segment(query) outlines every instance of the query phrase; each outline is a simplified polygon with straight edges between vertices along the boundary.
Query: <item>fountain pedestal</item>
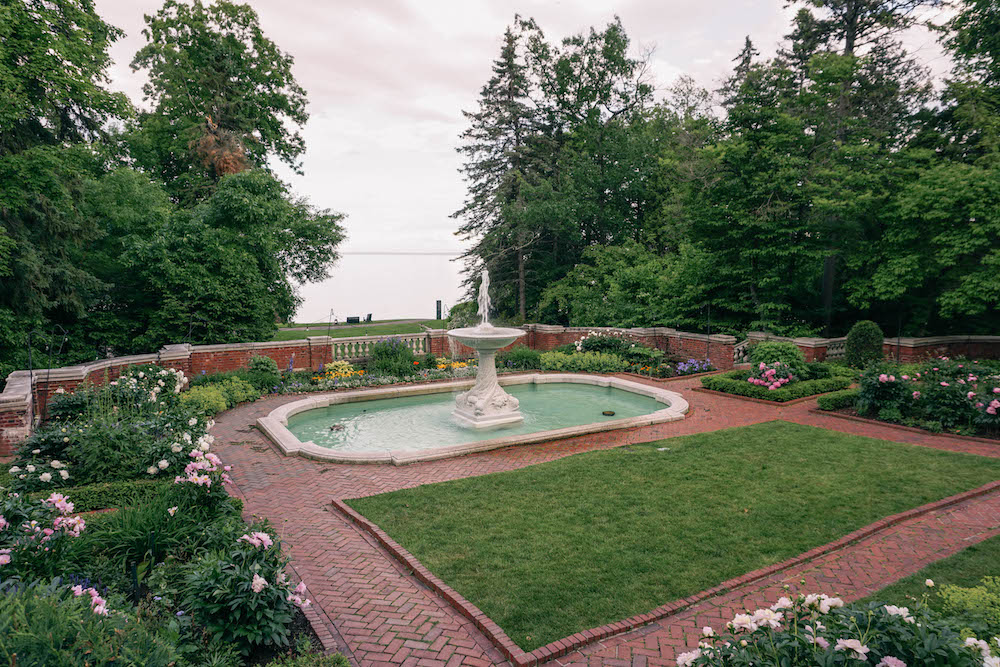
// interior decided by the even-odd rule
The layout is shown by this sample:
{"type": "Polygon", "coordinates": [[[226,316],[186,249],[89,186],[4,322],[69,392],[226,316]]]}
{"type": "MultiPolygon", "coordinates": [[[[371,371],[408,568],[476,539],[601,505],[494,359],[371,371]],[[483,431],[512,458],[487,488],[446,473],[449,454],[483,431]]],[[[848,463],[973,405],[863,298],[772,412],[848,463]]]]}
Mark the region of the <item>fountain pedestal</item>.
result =
{"type": "Polygon", "coordinates": [[[526,333],[518,329],[498,328],[486,324],[471,328],[456,329],[448,332],[449,336],[461,343],[476,350],[479,360],[475,385],[468,391],[460,393],[456,399],[456,407],[452,414],[454,419],[463,426],[480,429],[493,428],[523,422],[517,399],[507,394],[498,383],[495,362],[495,353],[526,333]]]}

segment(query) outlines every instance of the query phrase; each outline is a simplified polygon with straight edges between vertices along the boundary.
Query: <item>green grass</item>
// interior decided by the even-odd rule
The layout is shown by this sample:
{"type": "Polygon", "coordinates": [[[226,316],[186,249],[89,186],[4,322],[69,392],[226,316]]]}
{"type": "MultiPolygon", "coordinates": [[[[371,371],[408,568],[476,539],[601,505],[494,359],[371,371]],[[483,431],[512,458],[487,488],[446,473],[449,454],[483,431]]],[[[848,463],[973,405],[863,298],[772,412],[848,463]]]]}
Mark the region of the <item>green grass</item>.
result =
{"type": "Polygon", "coordinates": [[[973,545],[954,555],[931,564],[911,576],[901,579],[869,596],[865,601],[879,601],[900,606],[912,606],[913,602],[912,598],[921,599],[925,593],[930,593],[927,604],[934,609],[940,609],[940,598],[933,593],[944,585],[950,584],[965,587],[976,586],[985,576],[1000,576],[1000,535],[973,545]],[[932,579],[935,584],[935,589],[927,589],[925,583],[926,579],[932,579]]]}
{"type": "Polygon", "coordinates": [[[437,575],[496,621],[520,647],[530,650],[573,633],[637,614],[834,540],[879,518],[1000,479],[1000,461],[861,437],[779,421],[577,455],[519,470],[429,485],[351,501],[350,505],[378,524],[437,575]]]}
{"type": "MultiPolygon", "coordinates": [[[[321,322],[296,322],[281,324],[277,325],[280,329],[297,327],[326,328],[330,323],[326,321],[321,322]]],[[[395,318],[397,319],[374,320],[369,323],[362,322],[355,324],[349,324],[344,321],[338,322],[337,326],[362,326],[374,324],[384,324],[397,322],[410,319],[418,319],[416,318],[395,318]]]]}
{"type": "MultiPolygon", "coordinates": [[[[334,338],[374,335],[387,335],[396,334],[419,333],[423,331],[422,324],[431,328],[446,328],[446,321],[440,320],[428,320],[420,323],[384,324],[368,323],[356,325],[343,329],[329,329],[329,335],[334,338]]],[[[279,341],[303,339],[312,336],[328,335],[327,325],[318,325],[314,328],[303,330],[292,330],[280,329],[271,340],[279,341]]]]}

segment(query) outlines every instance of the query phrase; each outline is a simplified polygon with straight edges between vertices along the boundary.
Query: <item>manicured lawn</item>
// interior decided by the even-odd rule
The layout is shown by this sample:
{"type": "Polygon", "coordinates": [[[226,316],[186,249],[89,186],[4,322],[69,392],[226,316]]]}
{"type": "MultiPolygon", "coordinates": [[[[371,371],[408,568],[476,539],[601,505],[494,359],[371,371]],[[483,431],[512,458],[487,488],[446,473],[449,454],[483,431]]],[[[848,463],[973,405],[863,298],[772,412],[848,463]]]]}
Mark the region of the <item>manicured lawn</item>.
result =
{"type": "Polygon", "coordinates": [[[940,609],[940,598],[934,593],[944,585],[949,584],[965,587],[976,586],[985,576],[1000,576],[1000,535],[971,546],[952,556],[933,563],[914,574],[878,591],[866,599],[866,601],[882,601],[899,606],[912,606],[914,598],[921,599],[925,593],[930,593],[928,600],[929,607],[940,609]],[[935,584],[935,589],[927,589],[924,582],[928,579],[932,579],[935,584]]]}
{"type": "Polygon", "coordinates": [[[374,335],[381,335],[419,333],[423,331],[421,324],[433,328],[447,328],[447,323],[440,320],[430,320],[419,323],[390,323],[384,324],[366,323],[340,329],[332,328],[328,330],[325,325],[316,325],[308,329],[290,330],[280,329],[271,340],[278,341],[303,339],[312,336],[328,335],[335,338],[374,335]]]}
{"type": "Polygon", "coordinates": [[[350,505],[378,524],[436,574],[490,616],[523,648],[530,650],[573,633],[647,611],[755,569],[790,558],[885,516],[1000,479],[1000,460],[921,448],[778,421],[578,455],[518,470],[436,484],[350,501],[350,505]]]}

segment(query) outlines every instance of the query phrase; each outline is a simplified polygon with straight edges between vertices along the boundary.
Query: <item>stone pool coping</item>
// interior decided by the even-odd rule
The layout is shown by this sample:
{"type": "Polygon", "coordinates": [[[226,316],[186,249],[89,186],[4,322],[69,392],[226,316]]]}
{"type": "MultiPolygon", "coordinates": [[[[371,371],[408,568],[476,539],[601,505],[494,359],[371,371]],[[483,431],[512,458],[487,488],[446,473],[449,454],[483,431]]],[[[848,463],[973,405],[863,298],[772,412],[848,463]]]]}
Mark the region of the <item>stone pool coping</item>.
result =
{"type": "Polygon", "coordinates": [[[538,443],[588,434],[682,420],[689,409],[688,402],[676,392],[616,377],[576,374],[533,373],[525,375],[499,376],[500,386],[527,384],[571,383],[615,388],[646,396],[666,404],[666,408],[644,415],[532,433],[422,450],[343,452],[319,446],[311,441],[302,442],[287,429],[288,418],[299,413],[336,404],[439,393],[448,393],[473,387],[474,378],[428,384],[329,392],[282,405],[257,420],[257,428],[286,455],[296,455],[316,460],[344,463],[403,465],[486,451],[503,447],[538,443]]]}

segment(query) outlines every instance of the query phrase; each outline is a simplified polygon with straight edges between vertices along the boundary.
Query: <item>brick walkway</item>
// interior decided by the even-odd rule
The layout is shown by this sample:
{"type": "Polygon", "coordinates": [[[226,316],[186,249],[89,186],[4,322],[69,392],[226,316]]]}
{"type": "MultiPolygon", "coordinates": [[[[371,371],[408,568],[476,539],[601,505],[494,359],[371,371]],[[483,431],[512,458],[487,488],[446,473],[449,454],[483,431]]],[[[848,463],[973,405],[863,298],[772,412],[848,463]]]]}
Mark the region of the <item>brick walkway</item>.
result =
{"type": "MultiPolygon", "coordinates": [[[[279,455],[250,425],[279,405],[300,397],[273,397],[221,414],[214,430],[217,453],[234,466],[233,475],[248,512],[269,518],[284,540],[297,573],[308,585],[324,643],[349,655],[358,665],[396,667],[510,664],[474,626],[414,578],[372,540],[329,508],[332,499],[364,496],[429,483],[520,468],[585,451],[779,419],[856,434],[1000,458],[1000,446],[913,433],[809,413],[815,402],[778,407],[689,391],[699,380],[670,381],[668,388],[683,393],[692,408],[686,420],[625,431],[603,433],[539,445],[524,446],[401,467],[330,464],[279,455]]],[[[797,589],[799,580],[806,579],[805,591],[835,593],[848,600],[861,597],[973,543],[1000,533],[1000,494],[996,493],[908,521],[842,550],[725,595],[630,633],[607,639],[552,662],[562,664],[621,665],[672,665],[675,654],[697,644],[697,631],[704,625],[720,626],[736,612],[772,603],[785,582],[797,589]]]]}

